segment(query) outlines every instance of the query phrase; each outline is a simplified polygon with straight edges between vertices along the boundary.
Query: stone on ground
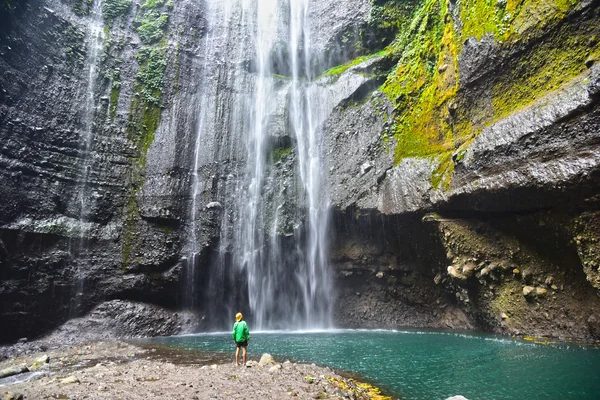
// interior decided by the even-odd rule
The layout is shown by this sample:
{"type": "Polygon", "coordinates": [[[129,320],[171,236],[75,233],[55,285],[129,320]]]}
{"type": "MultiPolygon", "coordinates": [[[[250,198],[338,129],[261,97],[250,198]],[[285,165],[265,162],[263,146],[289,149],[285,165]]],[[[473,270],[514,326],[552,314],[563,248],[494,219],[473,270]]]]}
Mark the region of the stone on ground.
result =
{"type": "Polygon", "coordinates": [[[28,366],[29,371],[33,372],[43,367],[49,363],[49,357],[46,355],[44,355],[35,360],[35,361],[29,368],[28,366]]]}
{"type": "Polygon", "coordinates": [[[279,364],[275,364],[275,365],[270,368],[269,367],[269,372],[276,372],[280,370],[281,370],[282,366],[279,364]]]}
{"type": "Polygon", "coordinates": [[[269,364],[275,364],[275,360],[274,359],[270,354],[266,353],[262,355],[260,360],[259,362],[259,366],[265,366],[269,364]]]}
{"type": "Polygon", "coordinates": [[[23,400],[23,396],[22,394],[18,394],[11,392],[7,392],[3,398],[3,400],[23,400]]]}
{"type": "Polygon", "coordinates": [[[13,366],[0,370],[0,378],[3,378],[15,375],[29,371],[26,365],[19,365],[17,366],[13,366]]]}
{"type": "Polygon", "coordinates": [[[73,376],[70,376],[61,380],[60,383],[65,384],[69,384],[80,383],[79,379],[76,377],[72,375],[73,376]]]}

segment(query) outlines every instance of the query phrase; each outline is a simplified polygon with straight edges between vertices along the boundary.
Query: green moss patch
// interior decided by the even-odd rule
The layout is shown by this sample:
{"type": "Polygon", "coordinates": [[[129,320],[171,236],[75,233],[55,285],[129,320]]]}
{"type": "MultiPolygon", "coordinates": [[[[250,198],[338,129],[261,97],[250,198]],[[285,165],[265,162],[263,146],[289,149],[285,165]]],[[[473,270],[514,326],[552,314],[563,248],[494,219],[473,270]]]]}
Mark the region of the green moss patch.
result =
{"type": "Polygon", "coordinates": [[[446,7],[435,1],[429,1],[417,13],[410,27],[394,45],[396,49],[402,48],[402,55],[395,71],[389,75],[382,89],[396,109],[394,137],[396,143],[395,152],[395,162],[399,163],[404,157],[425,157],[447,152],[452,149],[452,131],[448,119],[448,105],[457,90],[456,48],[452,26],[444,24],[446,7]]]}
{"type": "Polygon", "coordinates": [[[128,120],[127,136],[137,150],[131,178],[131,196],[124,208],[123,241],[123,271],[127,271],[128,265],[132,263],[132,255],[136,246],[135,232],[140,223],[139,210],[136,197],[144,182],[147,153],[153,141],[161,120],[164,79],[167,66],[167,42],[166,33],[168,25],[169,12],[173,7],[172,3],[165,4],[163,0],[147,0],[142,6],[139,13],[135,19],[136,30],[142,42],[146,44],[136,53],[136,60],[140,67],[136,75],[136,80],[134,84],[134,95],[131,101],[128,120]]]}
{"type": "Polygon", "coordinates": [[[159,104],[162,91],[164,75],[167,63],[166,58],[166,47],[147,46],[142,48],[136,56],[137,62],[141,65],[136,76],[139,85],[137,86],[139,95],[141,96],[144,102],[155,105],[159,104]]]}
{"type": "Polygon", "coordinates": [[[366,49],[374,50],[375,49],[385,47],[395,39],[397,34],[410,24],[415,10],[420,6],[421,0],[372,0],[372,7],[369,21],[366,28],[362,33],[362,46],[366,49]]]}
{"type": "Polygon", "coordinates": [[[337,66],[330,68],[322,73],[319,77],[328,76],[338,76],[342,74],[347,70],[352,67],[362,63],[376,57],[382,57],[390,54],[390,49],[385,49],[370,55],[361,56],[349,62],[342,65],[337,66]]]}
{"type": "Polygon", "coordinates": [[[527,34],[563,19],[579,2],[579,0],[554,0],[550,1],[528,0],[508,0],[502,1],[480,0],[463,0],[461,4],[460,15],[462,23],[462,38],[475,37],[479,39],[486,35],[493,35],[496,41],[516,40],[527,34]]]}
{"type": "Polygon", "coordinates": [[[146,0],[142,6],[142,8],[147,9],[155,9],[161,7],[166,2],[163,0],[146,0]]]}
{"type": "MultiPolygon", "coordinates": [[[[396,37],[389,47],[389,58],[399,60],[381,88],[394,107],[393,143],[396,165],[407,157],[427,157],[437,159],[439,164],[433,173],[432,183],[434,187],[448,188],[454,167],[451,155],[466,147],[486,126],[519,110],[551,91],[556,90],[586,70],[585,61],[600,56],[596,38],[600,37],[600,25],[592,15],[580,19],[587,22],[574,21],[578,16],[572,12],[580,1],[572,0],[537,1],[533,0],[462,0],[455,3],[452,10],[448,8],[449,2],[442,0],[426,0],[417,7],[408,5],[403,10],[414,10],[408,20],[405,13],[396,14],[392,10],[396,2],[374,1],[373,14],[381,28],[394,28],[397,32],[396,37]],[[474,37],[480,40],[485,36],[497,42],[496,52],[499,57],[504,57],[501,69],[489,64],[489,74],[483,80],[483,87],[478,91],[460,86],[459,60],[465,40],[474,37]]],[[[327,71],[332,74],[343,72],[350,64],[327,71]]]]}
{"type": "MultiPolygon", "coordinates": [[[[496,40],[505,40],[508,36],[510,32],[510,27],[511,13],[506,11],[507,2],[483,0],[462,0],[460,12],[460,16],[463,23],[462,30],[462,35],[464,38],[475,37],[480,40],[486,35],[490,34],[494,36],[496,40]]],[[[522,1],[514,1],[510,3],[522,3],[522,1]]],[[[518,5],[514,4],[513,8],[518,5]]]]}
{"type": "Polygon", "coordinates": [[[111,120],[114,120],[116,114],[118,103],[120,89],[120,86],[114,86],[111,88],[110,97],[110,102],[109,115],[111,120]]]}
{"type": "Polygon", "coordinates": [[[102,7],[102,11],[104,20],[109,24],[116,18],[125,16],[129,12],[132,2],[131,0],[103,0],[102,7]]]}
{"type": "Polygon", "coordinates": [[[594,37],[600,37],[600,24],[596,21],[591,20],[584,24],[580,24],[576,32],[566,27],[556,32],[552,39],[545,41],[530,49],[527,56],[515,61],[507,71],[506,75],[493,87],[493,121],[498,120],[530,104],[544,95],[559,88],[586,70],[585,61],[590,58],[600,59],[600,49],[596,43],[594,37]]]}
{"type": "Polygon", "coordinates": [[[292,147],[286,147],[284,148],[277,148],[273,151],[272,156],[273,163],[277,163],[279,161],[283,158],[289,155],[293,151],[292,147]]]}
{"type": "Polygon", "coordinates": [[[137,20],[138,27],[136,28],[142,42],[149,44],[157,42],[161,39],[165,32],[168,22],[168,14],[159,12],[158,10],[152,9],[144,12],[143,17],[137,20]]]}
{"type": "Polygon", "coordinates": [[[452,152],[447,151],[439,155],[438,163],[438,167],[433,171],[432,176],[432,187],[437,188],[441,186],[447,189],[450,183],[449,177],[450,177],[454,169],[454,164],[452,161],[452,152]]]}
{"type": "Polygon", "coordinates": [[[71,0],[71,6],[74,13],[80,16],[84,16],[89,15],[93,6],[93,0],[71,0]]]}
{"type": "Polygon", "coordinates": [[[417,6],[421,2],[418,0],[374,0],[372,3],[372,8],[370,18],[371,22],[375,27],[383,29],[393,28],[397,30],[401,29],[403,25],[409,24],[412,14],[417,6]]]}
{"type": "Polygon", "coordinates": [[[136,30],[143,43],[150,44],[161,41],[165,35],[169,17],[168,12],[162,8],[165,0],[147,0],[141,8],[142,10],[135,20],[136,26],[136,30]]]}

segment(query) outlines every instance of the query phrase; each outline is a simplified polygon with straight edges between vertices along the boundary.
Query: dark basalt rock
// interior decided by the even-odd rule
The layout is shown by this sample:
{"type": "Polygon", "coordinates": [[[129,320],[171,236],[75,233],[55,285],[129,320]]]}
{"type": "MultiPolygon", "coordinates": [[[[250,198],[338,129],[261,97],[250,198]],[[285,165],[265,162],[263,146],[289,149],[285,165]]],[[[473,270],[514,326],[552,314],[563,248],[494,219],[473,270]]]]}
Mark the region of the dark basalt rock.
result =
{"type": "MultiPolygon", "coordinates": [[[[3,24],[0,40],[0,137],[2,144],[0,151],[0,238],[0,313],[5,324],[12,328],[1,330],[0,341],[14,340],[21,336],[34,337],[88,311],[105,299],[126,298],[174,307],[180,302],[180,234],[177,229],[181,222],[185,202],[146,203],[142,192],[138,193],[140,207],[134,210],[127,205],[136,202],[135,187],[140,155],[127,135],[128,117],[138,65],[135,57],[139,44],[130,15],[109,27],[112,37],[119,36],[123,44],[116,46],[105,37],[95,76],[91,126],[93,137],[88,145],[84,145],[88,74],[89,40],[87,30],[90,16],[76,14],[65,4],[53,1],[32,0],[20,3],[15,12],[1,14],[10,24],[3,24]],[[118,104],[114,104],[106,72],[117,65],[120,78],[118,104]],[[128,212],[141,216],[140,224],[132,238],[125,223],[132,216],[128,212]],[[130,261],[125,260],[125,253],[133,253],[130,261]],[[109,107],[115,107],[114,116],[109,113],[109,107]]],[[[177,33],[181,51],[182,80],[187,79],[192,51],[198,38],[189,30],[177,33]]],[[[170,18],[174,29],[180,22],[196,26],[202,11],[184,1],[177,5],[170,18]]],[[[172,169],[171,177],[187,175],[187,171],[172,169]]],[[[170,179],[170,183],[186,185],[184,179],[170,179]]],[[[169,98],[173,91],[171,82],[165,90],[169,98]]]]}
{"type": "Polygon", "coordinates": [[[483,37],[480,41],[473,37],[466,40],[463,44],[463,49],[459,60],[459,64],[461,85],[466,87],[473,86],[480,79],[495,69],[495,65],[498,61],[499,56],[498,45],[492,36],[487,36],[483,37]]]}
{"type": "Polygon", "coordinates": [[[17,343],[11,346],[0,347],[0,360],[19,356],[28,353],[45,351],[50,348],[56,348],[70,345],[122,338],[132,339],[144,337],[167,336],[193,332],[199,324],[199,320],[194,313],[182,311],[175,311],[154,305],[122,300],[113,300],[99,303],[88,313],[80,317],[71,319],[57,329],[36,340],[17,343]]]}
{"type": "MultiPolygon", "coordinates": [[[[233,115],[235,96],[251,91],[255,72],[252,57],[233,57],[245,32],[231,32],[218,25],[209,26],[203,5],[194,1],[174,1],[169,18],[160,114],[156,129],[148,143],[136,142],[131,126],[139,88],[137,52],[145,45],[138,37],[134,20],[138,5],[108,27],[113,43],[103,42],[89,128],[95,133],[89,144],[84,143],[89,66],[89,16],[76,14],[66,3],[56,0],[27,0],[10,12],[0,11],[0,295],[1,343],[39,336],[70,320],[62,329],[66,336],[82,331],[124,337],[179,333],[186,323],[210,330],[209,321],[229,320],[230,304],[211,304],[216,298],[244,304],[245,294],[230,295],[229,289],[247,284],[240,272],[228,271],[234,247],[232,227],[239,218],[234,207],[248,156],[236,121],[223,117],[233,115]],[[225,30],[231,43],[222,42],[218,59],[203,60],[208,30],[225,30]],[[208,71],[228,71],[235,62],[244,84],[234,87],[227,72],[210,82],[201,75],[208,71]],[[201,106],[208,109],[206,118],[217,121],[197,145],[201,106]],[[208,319],[197,321],[170,310],[191,307],[208,319]],[[118,69],[119,85],[115,96],[112,79],[118,69]]],[[[394,116],[400,111],[377,89],[398,55],[371,58],[337,76],[322,76],[316,83],[328,93],[322,112],[323,161],[332,213],[330,262],[337,289],[335,323],[342,327],[383,327],[416,326],[483,329],[505,333],[551,334],[563,337],[599,338],[599,244],[600,177],[600,63],[587,59],[585,71],[577,78],[513,114],[492,123],[451,159],[453,173],[446,188],[434,186],[431,179],[439,160],[433,157],[407,158],[394,164],[394,116]],[[536,295],[523,296],[523,287],[539,288],[536,295]]],[[[284,195],[280,210],[265,212],[265,225],[277,220],[276,234],[284,250],[292,249],[306,227],[295,139],[290,132],[288,79],[271,77],[276,90],[265,153],[267,168],[262,196],[266,203],[284,195]]],[[[373,33],[361,31],[369,23],[370,1],[335,1],[317,3],[311,14],[315,72],[350,61],[358,55],[363,32],[375,49],[373,33]]],[[[463,102],[473,102],[485,116],[490,113],[492,89],[497,75],[553,32],[541,32],[528,42],[503,47],[490,36],[467,39],[458,59],[463,102]]],[[[597,17],[597,3],[583,1],[571,18],[597,17]]],[[[272,71],[289,75],[289,57],[281,45],[272,71]]],[[[455,118],[463,103],[442,104],[450,119],[455,118]]],[[[460,20],[457,2],[450,2],[451,19],[460,20]]]]}
{"type": "MultiPolygon", "coordinates": [[[[394,118],[394,111],[383,94],[375,92],[367,103],[336,109],[325,123],[325,152],[334,211],[355,222],[355,229],[335,227],[339,237],[353,244],[352,253],[337,261],[338,241],[333,247],[332,264],[335,268],[340,295],[336,309],[343,317],[337,322],[345,326],[395,326],[399,325],[444,326],[441,310],[456,309],[465,316],[459,326],[513,334],[542,334],[562,337],[597,338],[598,278],[594,223],[599,206],[600,168],[600,103],[597,91],[598,70],[596,63],[586,63],[588,69],[563,87],[540,98],[527,107],[484,128],[466,149],[452,156],[453,171],[448,187],[434,188],[432,176],[439,162],[435,157],[405,158],[394,166],[393,147],[384,144],[394,139],[389,120],[394,118]],[[387,266],[369,256],[373,248],[371,234],[380,247],[391,249],[389,241],[416,242],[411,250],[393,250],[384,263],[425,266],[412,269],[408,277],[389,283],[387,266]],[[533,286],[527,297],[523,296],[523,286],[533,286]],[[415,302],[414,293],[418,293],[424,303],[415,302]],[[561,282],[546,283],[549,275],[561,282]],[[575,317],[578,308],[586,311],[575,317]],[[429,299],[425,293],[438,293],[429,299]],[[442,305],[438,311],[431,304],[442,305]],[[370,222],[361,222],[367,215],[370,222]]],[[[525,55],[538,40],[501,48],[490,36],[466,41],[459,59],[461,89],[465,98],[472,99],[481,114],[489,113],[492,93],[487,91],[501,69],[525,55]]],[[[595,13],[581,5],[582,14],[574,13],[574,19],[595,13]]]]}

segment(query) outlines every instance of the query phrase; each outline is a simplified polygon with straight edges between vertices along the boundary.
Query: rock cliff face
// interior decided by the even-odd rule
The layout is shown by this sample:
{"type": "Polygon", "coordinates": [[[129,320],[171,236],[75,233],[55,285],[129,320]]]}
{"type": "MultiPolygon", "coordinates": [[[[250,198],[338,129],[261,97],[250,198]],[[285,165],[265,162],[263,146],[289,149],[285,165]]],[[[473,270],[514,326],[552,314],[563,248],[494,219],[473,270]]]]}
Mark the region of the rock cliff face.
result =
{"type": "MultiPolygon", "coordinates": [[[[598,214],[599,96],[596,88],[599,77],[597,33],[598,2],[555,3],[544,6],[523,0],[517,7],[500,1],[487,11],[484,2],[449,2],[426,2],[414,14],[412,24],[400,32],[390,51],[399,61],[380,90],[363,96],[349,107],[338,107],[326,124],[331,194],[341,221],[351,221],[352,230],[342,223],[333,259],[340,276],[344,303],[340,320],[355,326],[420,325],[477,328],[497,332],[570,337],[598,337],[598,276],[593,223],[598,214]]],[[[393,8],[392,1],[381,6],[393,8]]]]}
{"type": "MultiPolygon", "coordinates": [[[[194,55],[202,28],[202,10],[190,3],[154,3],[146,7],[126,1],[86,2],[21,1],[2,11],[1,77],[2,193],[1,228],[2,268],[2,318],[7,327],[2,334],[2,340],[39,334],[85,312],[105,300],[119,299],[138,300],[175,308],[180,300],[180,234],[177,230],[185,207],[187,171],[172,165],[170,185],[181,188],[182,198],[173,208],[163,207],[158,201],[148,208],[142,189],[146,176],[152,177],[148,151],[160,123],[185,137],[192,115],[178,103],[190,101],[191,93],[182,87],[184,78],[193,83],[198,61],[194,55]]],[[[183,143],[173,143],[174,162],[190,159],[190,151],[183,143]]]]}
{"type": "MultiPolygon", "coordinates": [[[[326,200],[331,204],[329,262],[335,285],[334,320],[339,327],[433,327],[482,329],[495,332],[600,339],[600,46],[600,4],[596,1],[486,1],[472,0],[356,1],[309,2],[314,81],[324,95],[320,119],[326,200]]],[[[1,342],[41,334],[102,304],[103,310],[118,300],[150,303],[175,310],[192,307],[201,317],[200,329],[218,328],[232,304],[248,301],[239,289],[248,283],[242,272],[227,269],[233,253],[240,181],[248,164],[239,97],[256,89],[256,52],[245,10],[232,0],[228,12],[209,1],[23,0],[0,5],[0,288],[1,342]]],[[[275,43],[271,69],[275,95],[264,152],[269,161],[262,195],[267,202],[284,195],[275,233],[285,249],[292,249],[305,228],[306,215],[299,183],[299,150],[289,122],[290,55],[275,43]]],[[[278,12],[288,15],[287,2],[280,2],[278,12]]]]}

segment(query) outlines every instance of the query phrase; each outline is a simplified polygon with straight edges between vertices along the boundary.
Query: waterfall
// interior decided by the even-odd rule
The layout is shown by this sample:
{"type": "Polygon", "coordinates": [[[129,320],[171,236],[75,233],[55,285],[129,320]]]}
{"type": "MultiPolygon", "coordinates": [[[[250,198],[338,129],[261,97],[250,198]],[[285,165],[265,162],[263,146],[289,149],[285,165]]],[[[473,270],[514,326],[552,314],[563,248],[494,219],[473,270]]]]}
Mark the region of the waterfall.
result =
{"type": "MultiPolygon", "coordinates": [[[[77,216],[79,227],[78,237],[69,239],[68,246],[69,253],[73,256],[75,252],[80,256],[85,254],[84,232],[88,224],[90,210],[92,206],[88,185],[90,179],[93,159],[91,154],[95,130],[94,121],[97,108],[96,97],[96,86],[99,64],[98,59],[102,49],[103,39],[102,0],[95,0],[90,10],[86,32],[86,40],[87,54],[85,62],[86,72],[86,82],[83,107],[81,111],[82,115],[81,124],[82,128],[79,143],[80,158],[78,164],[79,172],[77,178],[74,197],[71,202],[70,207],[77,216]]],[[[83,270],[80,266],[82,260],[79,260],[73,281],[71,300],[69,311],[70,317],[76,316],[80,311],[84,282],[83,270]]]]}
{"type": "Polygon", "coordinates": [[[210,60],[217,55],[219,31],[213,24],[214,20],[220,17],[218,6],[221,2],[213,2],[207,1],[205,10],[207,17],[207,33],[204,42],[204,50],[202,67],[203,71],[202,75],[203,81],[200,86],[204,88],[209,87],[200,97],[198,102],[200,111],[196,128],[196,137],[194,145],[194,163],[192,171],[191,219],[191,241],[190,258],[187,265],[187,278],[184,298],[187,302],[186,306],[191,308],[195,307],[196,269],[199,250],[198,235],[199,224],[197,219],[198,209],[198,197],[201,192],[201,184],[200,167],[206,156],[203,152],[203,141],[207,134],[207,128],[211,125],[210,100],[213,95],[213,87],[209,84],[216,79],[215,72],[210,70],[210,60]]]}
{"type": "Polygon", "coordinates": [[[206,88],[198,100],[199,112],[193,173],[191,211],[190,258],[187,282],[191,291],[201,291],[209,313],[217,326],[226,326],[236,311],[243,311],[255,329],[307,329],[331,327],[332,286],[327,263],[327,199],[322,187],[320,156],[320,108],[324,93],[311,79],[315,74],[311,67],[311,51],[307,0],[210,1],[207,12],[209,27],[205,38],[203,79],[215,87],[206,88]],[[200,265],[197,253],[207,246],[198,234],[206,201],[199,200],[213,180],[201,166],[213,165],[212,176],[229,176],[210,200],[221,200],[224,206],[217,259],[200,265]],[[284,142],[287,137],[292,147],[288,165],[294,176],[286,179],[280,170],[283,164],[274,164],[274,143],[284,142]],[[227,51],[227,63],[214,63],[219,58],[218,45],[227,51]],[[234,11],[227,13],[213,11],[224,4],[234,11]],[[215,33],[215,28],[229,33],[225,35],[215,33]],[[284,127],[285,132],[275,132],[277,126],[284,127]],[[223,160],[229,160],[229,167],[222,167],[223,160]],[[291,225],[284,233],[281,225],[291,225]]]}
{"type": "MultiPolygon", "coordinates": [[[[225,174],[219,167],[219,160],[235,158],[230,154],[236,150],[220,143],[223,140],[236,143],[232,136],[247,129],[243,107],[246,101],[246,96],[235,93],[237,87],[246,85],[241,73],[244,56],[251,38],[239,31],[243,27],[251,6],[251,0],[206,0],[204,4],[205,26],[205,36],[199,48],[202,68],[200,88],[194,102],[197,112],[197,118],[193,148],[193,162],[191,173],[190,229],[189,258],[187,263],[184,292],[184,306],[193,309],[198,308],[199,298],[215,301],[223,285],[223,277],[218,272],[223,270],[223,261],[212,266],[209,274],[205,270],[210,268],[200,262],[201,252],[206,246],[203,236],[202,214],[206,212],[208,203],[206,192],[212,190],[212,184],[217,175],[225,174]],[[241,34],[245,40],[238,40],[241,34]]],[[[224,219],[222,231],[228,231],[227,221],[224,219]]],[[[220,241],[222,247],[227,247],[227,237],[220,241]]]]}
{"type": "Polygon", "coordinates": [[[268,0],[261,2],[257,2],[256,23],[256,59],[257,74],[254,93],[254,102],[250,120],[251,124],[250,129],[251,134],[246,142],[248,158],[247,167],[242,189],[245,193],[239,206],[241,224],[237,240],[239,253],[237,258],[240,266],[246,269],[248,285],[248,297],[250,309],[253,314],[255,325],[263,326],[265,318],[264,311],[268,307],[267,303],[274,296],[272,283],[269,275],[273,270],[262,268],[268,261],[264,252],[265,244],[266,229],[263,210],[265,205],[262,197],[263,185],[265,177],[265,158],[264,151],[268,113],[268,96],[271,91],[269,76],[269,53],[272,40],[273,14],[275,4],[274,0],[268,0]]]}
{"type": "Polygon", "coordinates": [[[327,261],[327,245],[326,236],[328,224],[328,209],[327,196],[322,192],[320,140],[319,124],[324,119],[319,112],[325,104],[325,93],[318,85],[311,81],[315,76],[311,63],[312,58],[308,13],[309,0],[290,0],[291,9],[290,28],[290,40],[293,80],[291,94],[291,110],[290,117],[297,142],[301,177],[307,200],[307,245],[302,251],[305,256],[303,267],[300,271],[298,279],[302,289],[306,325],[310,327],[331,327],[332,288],[327,261]],[[307,78],[307,82],[303,83],[302,78],[307,78]]]}

